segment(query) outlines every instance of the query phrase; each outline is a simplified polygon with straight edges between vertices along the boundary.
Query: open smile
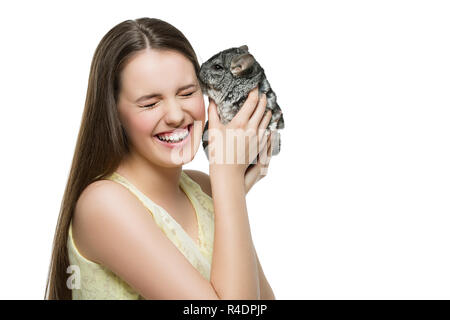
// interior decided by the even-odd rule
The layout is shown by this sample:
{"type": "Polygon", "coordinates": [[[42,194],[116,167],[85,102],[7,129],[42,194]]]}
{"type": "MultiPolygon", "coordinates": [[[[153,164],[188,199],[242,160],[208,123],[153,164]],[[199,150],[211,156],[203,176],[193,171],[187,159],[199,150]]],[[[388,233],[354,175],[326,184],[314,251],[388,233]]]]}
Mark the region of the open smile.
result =
{"type": "Polygon", "coordinates": [[[156,135],[152,137],[164,146],[168,147],[169,148],[178,148],[183,146],[190,140],[192,128],[192,124],[188,124],[186,132],[178,133],[170,135],[165,134],[163,135],[156,135]]]}

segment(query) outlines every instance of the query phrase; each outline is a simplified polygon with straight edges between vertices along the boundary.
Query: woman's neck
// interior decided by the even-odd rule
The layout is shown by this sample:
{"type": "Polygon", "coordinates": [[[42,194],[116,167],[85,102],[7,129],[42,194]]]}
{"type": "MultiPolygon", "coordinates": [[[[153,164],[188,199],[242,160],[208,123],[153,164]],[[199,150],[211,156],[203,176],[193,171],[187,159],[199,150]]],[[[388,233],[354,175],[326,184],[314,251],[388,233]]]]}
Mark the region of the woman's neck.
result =
{"type": "Polygon", "coordinates": [[[157,199],[171,199],[182,196],[182,191],[180,188],[179,183],[181,175],[182,166],[169,168],[156,165],[139,156],[135,156],[127,155],[121,162],[116,170],[116,172],[125,177],[142,192],[147,195],[157,199]]]}

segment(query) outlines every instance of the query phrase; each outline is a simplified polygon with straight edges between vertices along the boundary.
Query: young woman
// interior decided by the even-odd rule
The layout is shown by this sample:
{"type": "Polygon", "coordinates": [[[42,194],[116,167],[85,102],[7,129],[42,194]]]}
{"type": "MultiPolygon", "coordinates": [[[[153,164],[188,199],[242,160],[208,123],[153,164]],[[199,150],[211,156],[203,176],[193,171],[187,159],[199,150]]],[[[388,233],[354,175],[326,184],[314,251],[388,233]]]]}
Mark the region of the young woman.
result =
{"type": "MultiPolygon", "coordinates": [[[[190,43],[178,29],[159,19],[142,18],[122,22],[109,31],[100,42],[95,52],[90,71],[86,102],[73,160],[57,224],[45,296],[46,299],[274,299],[274,295],[261,266],[252,241],[245,199],[246,193],[262,177],[261,172],[269,164],[259,161],[251,168],[248,163],[224,163],[210,160],[209,175],[195,170],[182,170],[182,165],[192,160],[199,147],[205,122],[205,109],[202,91],[198,80],[199,64],[190,43]]],[[[225,137],[227,130],[248,134],[258,142],[258,149],[270,155],[270,136],[261,134],[269,123],[270,113],[264,114],[266,102],[264,97],[258,100],[257,88],[251,92],[244,105],[234,119],[226,125],[220,124],[215,103],[211,100],[208,108],[209,130],[217,133],[209,141],[211,150],[219,150],[219,136],[225,137]]],[[[249,155],[252,149],[249,140],[245,140],[245,155],[249,155]]]]}

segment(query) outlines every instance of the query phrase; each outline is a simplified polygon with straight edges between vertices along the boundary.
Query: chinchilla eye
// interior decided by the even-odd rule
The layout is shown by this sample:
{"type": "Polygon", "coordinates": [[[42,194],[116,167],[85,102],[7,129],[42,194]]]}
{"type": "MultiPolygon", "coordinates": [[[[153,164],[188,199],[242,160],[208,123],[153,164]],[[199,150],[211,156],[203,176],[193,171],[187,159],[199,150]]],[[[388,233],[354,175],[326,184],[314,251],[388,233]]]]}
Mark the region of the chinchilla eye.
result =
{"type": "Polygon", "coordinates": [[[223,69],[222,66],[218,65],[220,64],[215,64],[214,67],[216,70],[220,70],[223,69]]]}

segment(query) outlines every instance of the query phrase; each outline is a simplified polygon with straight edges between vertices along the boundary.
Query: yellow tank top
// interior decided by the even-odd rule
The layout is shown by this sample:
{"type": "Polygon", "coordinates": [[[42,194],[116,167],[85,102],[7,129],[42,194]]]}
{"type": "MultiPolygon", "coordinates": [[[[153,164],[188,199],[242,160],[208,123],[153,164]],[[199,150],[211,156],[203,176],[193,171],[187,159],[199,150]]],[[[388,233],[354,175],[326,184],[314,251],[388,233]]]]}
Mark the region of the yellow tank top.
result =
{"type": "MultiPolygon", "coordinates": [[[[120,183],[136,196],[152,215],[154,220],[159,227],[187,259],[199,272],[205,279],[210,280],[214,234],[214,211],[212,198],[202,191],[201,187],[186,174],[183,170],[180,179],[180,186],[191,202],[196,212],[199,232],[199,245],[195,242],[166,210],[155,203],[141,192],[124,177],[115,172],[105,179],[120,183]]],[[[67,284],[72,291],[72,299],[76,300],[111,299],[117,300],[130,299],[145,299],[123,280],[107,268],[88,259],[81,255],[76,246],[72,237],[72,220],[69,227],[67,246],[70,266],[78,266],[78,269],[72,268],[68,275],[67,284]],[[74,270],[79,272],[79,282],[74,278],[77,274],[74,270]]]]}

